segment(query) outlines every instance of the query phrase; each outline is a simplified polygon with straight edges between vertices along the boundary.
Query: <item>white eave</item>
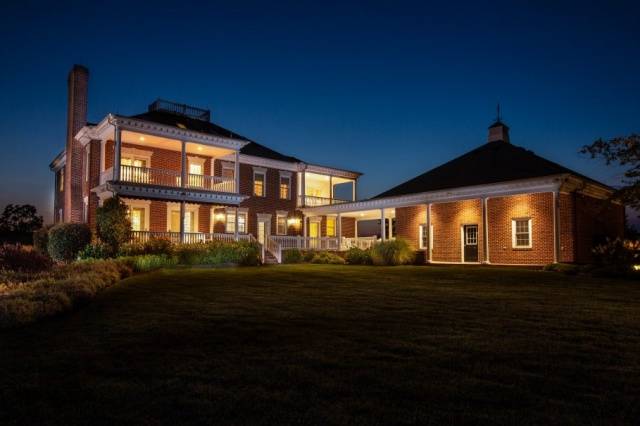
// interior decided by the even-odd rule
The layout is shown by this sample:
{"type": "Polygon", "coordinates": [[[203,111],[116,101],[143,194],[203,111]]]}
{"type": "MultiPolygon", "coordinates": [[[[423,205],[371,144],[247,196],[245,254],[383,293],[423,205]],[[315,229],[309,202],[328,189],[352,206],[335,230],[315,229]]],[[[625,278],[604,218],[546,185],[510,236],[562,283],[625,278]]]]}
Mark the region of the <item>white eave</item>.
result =
{"type": "Polygon", "coordinates": [[[195,142],[200,144],[225,148],[232,150],[239,150],[249,142],[243,140],[223,137],[167,125],[157,123],[148,121],[109,114],[95,126],[84,126],[75,136],[78,141],[85,145],[92,140],[106,140],[114,137],[114,132],[116,124],[122,130],[137,132],[178,140],[184,140],[188,142],[195,142]]]}
{"type": "Polygon", "coordinates": [[[460,201],[460,200],[488,198],[528,193],[538,193],[562,191],[567,181],[574,177],[566,174],[530,179],[464,187],[433,191],[405,195],[380,198],[317,207],[303,208],[304,214],[313,214],[318,215],[333,214],[387,208],[404,207],[430,203],[460,201]]]}

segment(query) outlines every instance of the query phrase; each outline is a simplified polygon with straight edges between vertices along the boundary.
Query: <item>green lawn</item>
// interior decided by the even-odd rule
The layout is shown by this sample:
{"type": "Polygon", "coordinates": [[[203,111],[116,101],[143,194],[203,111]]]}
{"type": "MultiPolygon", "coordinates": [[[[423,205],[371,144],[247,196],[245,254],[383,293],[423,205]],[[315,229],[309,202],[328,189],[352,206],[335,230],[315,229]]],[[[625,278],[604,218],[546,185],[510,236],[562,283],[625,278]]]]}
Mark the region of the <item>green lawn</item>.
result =
{"type": "Polygon", "coordinates": [[[407,267],[387,268],[308,265],[216,270],[170,270],[129,278],[77,312],[18,329],[0,332],[0,424],[113,424],[117,422],[144,424],[221,423],[230,424],[379,424],[424,423],[616,424],[633,423],[640,419],[640,283],[566,276],[542,271],[449,267],[407,267]]]}

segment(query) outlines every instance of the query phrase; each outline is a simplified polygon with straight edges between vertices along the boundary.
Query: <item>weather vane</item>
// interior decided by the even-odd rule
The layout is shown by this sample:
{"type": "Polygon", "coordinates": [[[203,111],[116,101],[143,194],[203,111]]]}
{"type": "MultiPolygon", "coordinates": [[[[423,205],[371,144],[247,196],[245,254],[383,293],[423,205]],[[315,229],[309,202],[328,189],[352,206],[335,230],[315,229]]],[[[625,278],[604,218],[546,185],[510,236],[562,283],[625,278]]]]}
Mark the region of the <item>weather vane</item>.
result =
{"type": "Polygon", "coordinates": [[[501,120],[500,109],[500,105],[498,101],[496,109],[496,121],[500,122],[501,120]]]}

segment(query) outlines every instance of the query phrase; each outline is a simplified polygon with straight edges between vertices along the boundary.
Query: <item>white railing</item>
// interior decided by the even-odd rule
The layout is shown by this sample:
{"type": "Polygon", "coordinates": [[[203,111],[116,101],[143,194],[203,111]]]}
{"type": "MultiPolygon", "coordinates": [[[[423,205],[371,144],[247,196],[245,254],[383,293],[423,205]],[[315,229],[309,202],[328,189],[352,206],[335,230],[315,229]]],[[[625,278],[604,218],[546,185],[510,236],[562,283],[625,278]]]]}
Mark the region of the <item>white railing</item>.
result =
{"type": "Polygon", "coordinates": [[[188,187],[190,188],[210,190],[220,192],[224,192],[235,193],[235,179],[231,178],[225,178],[217,176],[202,175],[190,174],[188,177],[188,187]]]}
{"type": "Polygon", "coordinates": [[[291,249],[312,250],[329,250],[336,251],[340,250],[340,245],[337,237],[314,237],[292,236],[272,236],[271,238],[279,243],[281,250],[291,249]]]}
{"type": "Polygon", "coordinates": [[[271,236],[268,236],[265,242],[265,249],[275,257],[278,263],[282,263],[282,249],[280,244],[271,236]]]}
{"type": "Polygon", "coordinates": [[[322,197],[316,196],[305,195],[303,196],[299,196],[298,204],[301,206],[311,207],[328,205],[344,203],[349,202],[348,200],[344,200],[335,198],[322,197]]]}
{"type": "MultiPolygon", "coordinates": [[[[215,240],[229,242],[235,241],[235,234],[219,233],[203,233],[185,232],[183,241],[181,241],[180,232],[132,231],[131,241],[136,242],[145,242],[152,238],[161,239],[166,239],[176,244],[183,243],[187,244],[194,243],[207,242],[215,240]]],[[[238,241],[255,241],[255,238],[250,234],[238,234],[238,241]]]]}
{"type": "MultiPolygon", "coordinates": [[[[182,179],[179,171],[122,165],[119,180],[123,182],[129,182],[142,184],[175,187],[181,187],[181,183],[182,179]]],[[[187,180],[187,188],[229,193],[235,193],[235,179],[216,176],[189,174],[187,180]]],[[[103,184],[113,179],[113,167],[101,172],[100,183],[103,184]]]]}
{"type": "Polygon", "coordinates": [[[365,237],[353,238],[343,237],[342,242],[342,250],[348,250],[349,248],[356,247],[362,249],[367,249],[371,247],[380,240],[375,236],[370,237],[365,237]]]}

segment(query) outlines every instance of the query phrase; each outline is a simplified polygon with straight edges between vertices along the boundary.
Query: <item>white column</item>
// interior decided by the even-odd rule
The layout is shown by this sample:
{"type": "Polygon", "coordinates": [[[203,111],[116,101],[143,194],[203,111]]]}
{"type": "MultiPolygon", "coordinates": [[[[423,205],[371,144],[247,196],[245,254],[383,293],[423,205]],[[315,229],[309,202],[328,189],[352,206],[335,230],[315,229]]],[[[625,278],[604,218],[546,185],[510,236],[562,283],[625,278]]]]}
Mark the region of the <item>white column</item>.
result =
{"type": "Polygon", "coordinates": [[[484,263],[490,263],[489,252],[489,241],[488,236],[489,232],[488,225],[488,198],[486,197],[482,199],[483,207],[482,211],[483,215],[483,236],[484,244],[483,242],[484,254],[484,263]]]}
{"type": "Polygon", "coordinates": [[[391,216],[388,220],[388,237],[389,239],[393,238],[393,219],[391,216]]]}
{"type": "Polygon", "coordinates": [[[114,153],[113,176],[113,181],[120,181],[121,163],[121,131],[120,127],[116,124],[115,128],[114,143],[114,153]]]}
{"type": "MultiPolygon", "coordinates": [[[[234,237],[235,241],[238,241],[239,237],[238,238],[239,232],[239,228],[238,230],[239,224],[239,211],[237,207],[235,209],[235,220],[234,233],[234,237]]],[[[246,220],[245,222],[245,227],[246,225],[246,220]]]]}
{"type": "Polygon", "coordinates": [[[304,214],[302,217],[303,225],[303,237],[307,238],[307,218],[304,214]]]}
{"type": "Polygon", "coordinates": [[[187,171],[186,150],[186,141],[182,140],[184,141],[181,141],[181,187],[184,187],[183,188],[187,186],[187,171]]]}
{"type": "Polygon", "coordinates": [[[239,172],[240,174],[239,167],[239,151],[235,151],[234,164],[234,180],[235,178],[234,187],[234,192],[239,194],[240,190],[240,179],[239,172]]]}
{"type": "Polygon", "coordinates": [[[380,209],[381,219],[381,240],[384,241],[386,240],[385,229],[385,217],[384,208],[382,208],[380,209]]]}
{"type": "Polygon", "coordinates": [[[330,189],[330,204],[333,204],[333,199],[334,195],[333,194],[333,190],[332,175],[328,176],[330,177],[329,183],[330,189]]]}
{"type": "Polygon", "coordinates": [[[356,244],[357,246],[358,236],[358,220],[356,217],[354,227],[354,236],[356,244]]]}
{"type": "Polygon", "coordinates": [[[101,139],[100,144],[100,171],[101,173],[105,171],[106,165],[105,167],[106,147],[106,141],[101,139]]]}
{"type": "Polygon", "coordinates": [[[339,212],[337,215],[336,224],[336,228],[338,240],[338,249],[341,249],[342,243],[342,232],[341,215],[339,212]]]}
{"type": "Polygon", "coordinates": [[[185,210],[185,201],[181,201],[180,206],[180,242],[184,244],[185,238],[185,230],[184,226],[185,210]]]}
{"type": "Polygon", "coordinates": [[[430,202],[427,206],[427,230],[428,234],[427,243],[428,250],[427,254],[427,258],[428,262],[432,262],[432,244],[433,238],[431,230],[431,204],[430,202]]]}
{"type": "Polygon", "coordinates": [[[301,191],[300,206],[305,206],[306,204],[306,171],[304,170],[302,171],[301,180],[301,191]]]}
{"type": "Polygon", "coordinates": [[[357,179],[355,180],[353,180],[352,189],[352,201],[356,201],[357,192],[356,191],[357,179]]]}

